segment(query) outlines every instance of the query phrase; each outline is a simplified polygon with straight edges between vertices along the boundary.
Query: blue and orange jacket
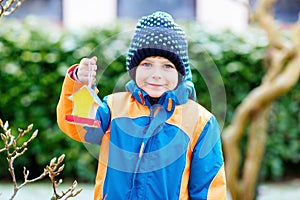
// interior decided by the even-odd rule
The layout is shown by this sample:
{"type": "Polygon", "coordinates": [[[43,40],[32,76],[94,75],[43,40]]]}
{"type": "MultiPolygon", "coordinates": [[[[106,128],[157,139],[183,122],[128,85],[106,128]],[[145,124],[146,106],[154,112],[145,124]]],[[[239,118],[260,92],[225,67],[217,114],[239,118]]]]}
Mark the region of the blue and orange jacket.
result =
{"type": "Polygon", "coordinates": [[[103,99],[103,105],[98,108],[96,118],[101,121],[101,128],[86,127],[69,123],[65,119],[65,115],[72,113],[72,102],[68,97],[80,88],[82,84],[73,80],[69,75],[76,66],[69,69],[63,84],[61,96],[57,108],[57,116],[58,124],[62,131],[74,139],[83,142],[100,144],[100,151],[94,196],[94,200],[107,199],[117,200],[124,199],[174,200],[179,199],[210,199],[217,200],[226,199],[226,187],[224,166],[219,127],[215,117],[203,107],[194,101],[188,99],[187,90],[182,82],[175,90],[164,93],[156,104],[152,105],[147,94],[135,85],[133,81],[127,83],[127,91],[109,95],[103,99]]]}

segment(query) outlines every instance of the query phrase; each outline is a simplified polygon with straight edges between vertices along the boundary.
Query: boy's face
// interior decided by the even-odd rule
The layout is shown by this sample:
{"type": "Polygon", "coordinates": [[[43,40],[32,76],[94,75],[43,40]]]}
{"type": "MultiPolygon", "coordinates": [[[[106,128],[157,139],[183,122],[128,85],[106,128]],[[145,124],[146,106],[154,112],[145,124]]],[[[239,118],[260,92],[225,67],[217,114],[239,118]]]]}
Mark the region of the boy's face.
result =
{"type": "Polygon", "coordinates": [[[137,86],[144,90],[147,94],[154,98],[160,97],[163,93],[167,91],[174,90],[178,83],[178,73],[174,64],[166,58],[158,56],[152,56],[148,57],[141,61],[136,70],[136,82],[137,86]]]}

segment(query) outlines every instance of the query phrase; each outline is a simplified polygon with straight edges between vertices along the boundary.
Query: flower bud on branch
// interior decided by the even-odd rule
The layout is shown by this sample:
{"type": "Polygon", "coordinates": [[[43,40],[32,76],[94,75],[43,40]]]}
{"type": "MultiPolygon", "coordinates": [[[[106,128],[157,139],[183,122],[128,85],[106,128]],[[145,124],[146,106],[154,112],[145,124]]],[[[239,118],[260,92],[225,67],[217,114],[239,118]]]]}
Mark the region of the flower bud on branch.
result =
{"type": "Polygon", "coordinates": [[[4,142],[4,147],[0,148],[0,152],[7,152],[8,170],[10,173],[14,187],[13,193],[10,199],[14,199],[18,191],[27,184],[38,181],[48,176],[52,183],[54,193],[51,199],[57,200],[67,196],[65,199],[72,197],[74,197],[82,191],[82,188],[75,192],[77,185],[77,181],[74,181],[73,185],[69,187],[69,188],[66,192],[62,191],[62,195],[57,194],[57,188],[63,181],[60,179],[58,183],[54,180],[63,170],[65,165],[61,163],[64,161],[65,155],[63,154],[57,159],[55,156],[50,162],[44,169],[43,173],[42,173],[37,177],[33,179],[28,179],[30,172],[24,166],[23,171],[24,181],[19,186],[16,178],[14,166],[13,164],[15,159],[23,155],[27,151],[27,147],[30,142],[37,137],[38,131],[36,130],[30,137],[30,138],[25,141],[18,146],[18,142],[20,138],[21,138],[32,130],[33,126],[32,124],[28,126],[26,130],[18,129],[19,133],[16,137],[11,134],[11,130],[7,128],[9,127],[8,122],[3,123],[0,118],[0,126],[4,131],[4,133],[0,133],[1,138],[4,142]]]}

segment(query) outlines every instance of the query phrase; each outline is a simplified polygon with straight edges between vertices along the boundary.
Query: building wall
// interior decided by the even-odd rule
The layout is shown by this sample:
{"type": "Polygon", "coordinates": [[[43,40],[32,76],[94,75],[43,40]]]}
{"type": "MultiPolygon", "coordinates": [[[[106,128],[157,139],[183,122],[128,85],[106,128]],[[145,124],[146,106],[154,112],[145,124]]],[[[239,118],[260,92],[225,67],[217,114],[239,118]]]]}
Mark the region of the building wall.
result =
{"type": "Polygon", "coordinates": [[[113,21],[117,18],[117,0],[84,0],[84,3],[78,3],[76,4],[74,0],[63,0],[63,22],[66,27],[75,29],[79,29],[90,26],[101,26],[106,25],[113,21]]]}
{"type": "MultiPolygon", "coordinates": [[[[117,6],[118,0],[85,0],[83,4],[75,4],[73,0],[63,0],[63,23],[69,28],[76,28],[74,29],[82,28],[86,26],[98,26],[100,27],[111,23],[118,18],[117,13],[117,6]]],[[[209,28],[229,28],[237,30],[241,30],[247,27],[248,21],[248,16],[247,11],[243,5],[237,1],[227,0],[196,0],[196,20],[203,24],[209,28]]]]}
{"type": "MultiPolygon", "coordinates": [[[[149,14],[155,10],[164,10],[170,12],[176,20],[180,20],[185,19],[198,21],[210,29],[228,28],[236,30],[244,30],[248,25],[248,9],[242,4],[249,2],[252,9],[255,7],[257,0],[87,0],[83,1],[67,0],[25,0],[20,8],[8,18],[18,18],[22,19],[29,15],[33,15],[37,16],[41,19],[51,20],[59,23],[63,23],[66,27],[74,29],[79,29],[90,26],[96,26],[100,27],[108,24],[119,18],[130,18],[136,20],[142,16],[149,14]]],[[[298,20],[300,7],[300,0],[277,0],[274,7],[275,19],[282,23],[287,24],[294,23],[298,20]]]]}
{"type": "Polygon", "coordinates": [[[238,1],[228,0],[198,0],[197,9],[197,20],[208,28],[211,29],[223,29],[227,28],[232,29],[238,31],[245,29],[248,25],[248,13],[247,9],[243,4],[238,1]]]}

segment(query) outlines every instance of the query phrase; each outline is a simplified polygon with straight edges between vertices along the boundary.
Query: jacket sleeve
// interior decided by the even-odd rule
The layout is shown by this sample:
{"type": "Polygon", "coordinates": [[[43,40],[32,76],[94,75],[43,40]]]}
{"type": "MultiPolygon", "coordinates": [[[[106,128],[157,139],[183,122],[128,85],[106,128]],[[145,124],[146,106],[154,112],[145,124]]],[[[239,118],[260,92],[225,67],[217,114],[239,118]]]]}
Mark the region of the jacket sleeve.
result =
{"type": "Polygon", "coordinates": [[[226,184],[225,175],[223,154],[222,150],[220,132],[219,127],[217,121],[213,115],[208,121],[205,126],[194,148],[191,164],[189,186],[189,194],[191,200],[198,200],[202,199],[219,200],[226,199],[226,184]]]}
{"type": "Polygon", "coordinates": [[[110,113],[107,104],[103,102],[103,106],[99,106],[97,112],[96,119],[100,120],[101,124],[100,128],[95,128],[72,123],[66,121],[66,115],[72,114],[73,108],[73,103],[69,97],[81,88],[84,84],[74,80],[70,75],[72,74],[75,69],[76,69],[77,65],[73,65],[73,66],[69,68],[66,75],[63,83],[61,92],[56,111],[57,113],[57,122],[60,129],[66,134],[75,140],[82,142],[84,142],[96,144],[100,144],[103,134],[106,130],[108,125],[107,125],[110,117],[110,113]],[[103,119],[103,124],[102,122],[103,119]]]}

